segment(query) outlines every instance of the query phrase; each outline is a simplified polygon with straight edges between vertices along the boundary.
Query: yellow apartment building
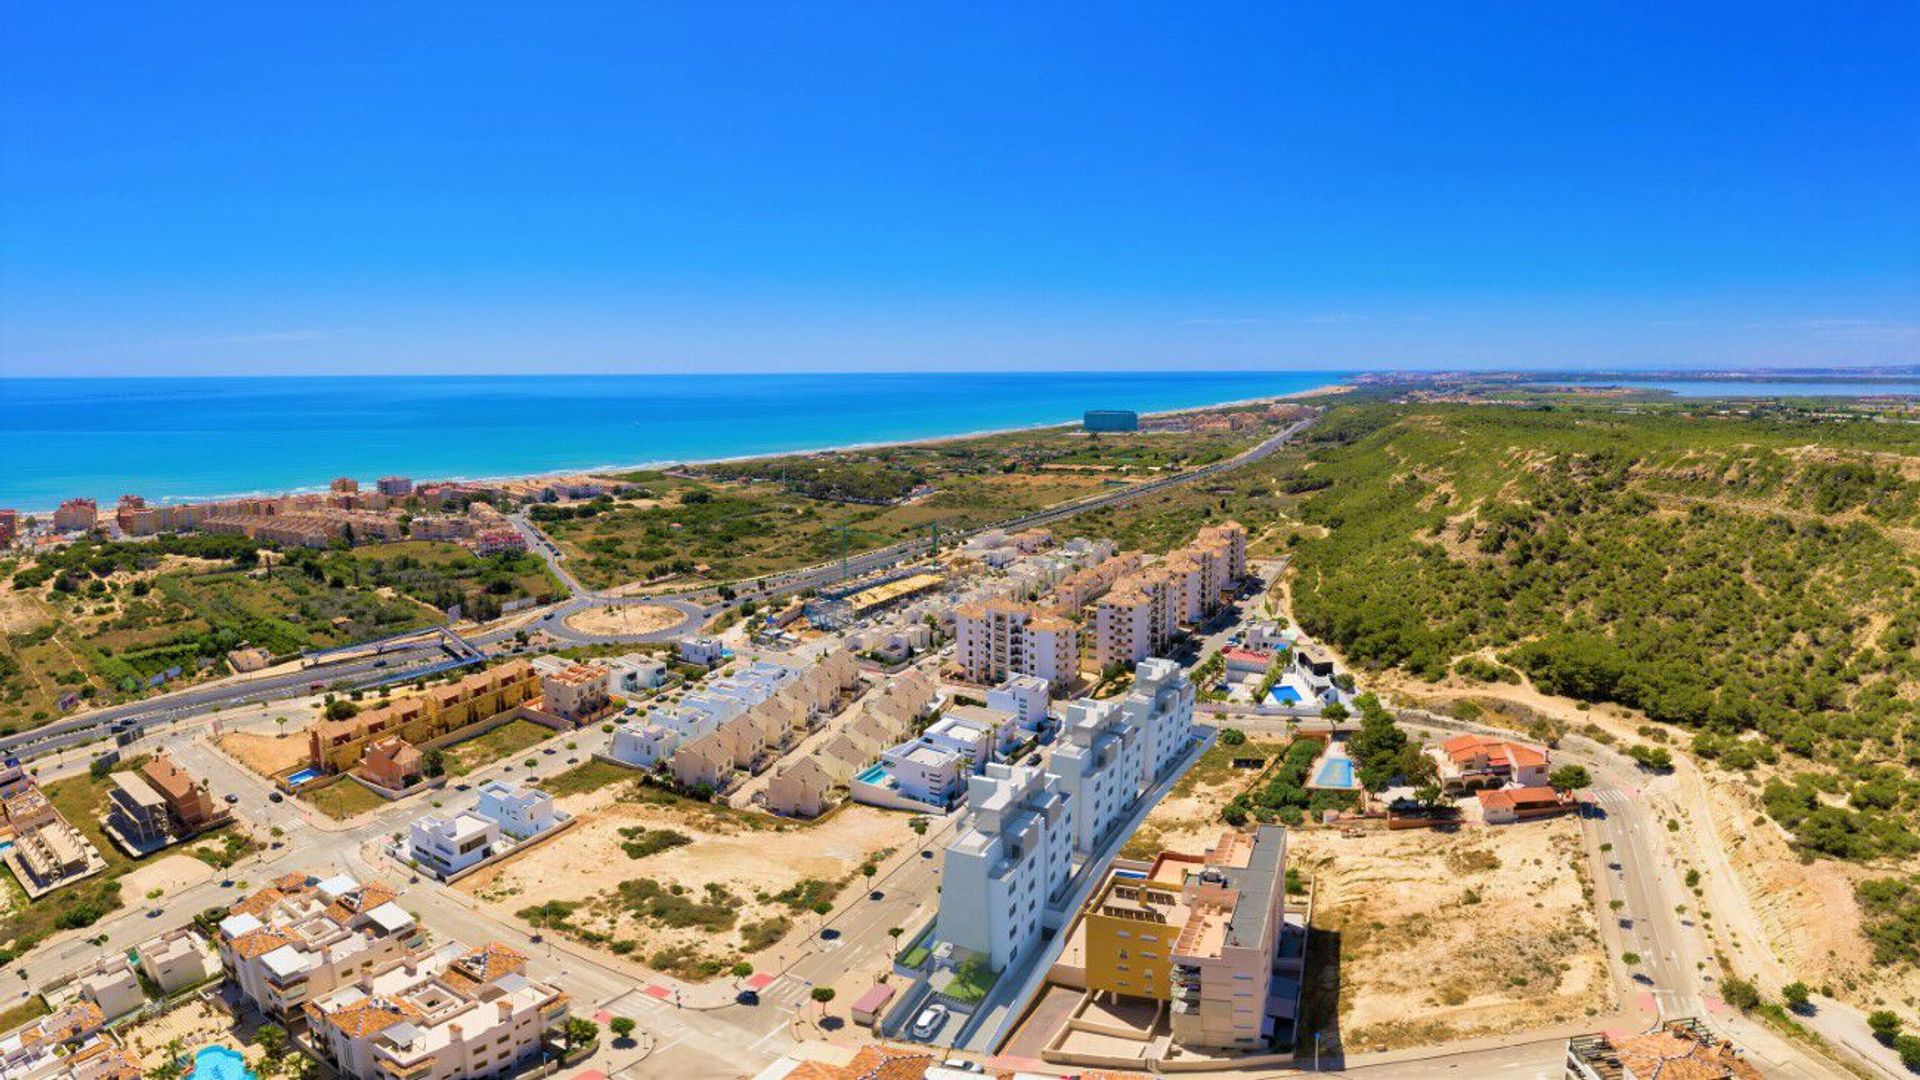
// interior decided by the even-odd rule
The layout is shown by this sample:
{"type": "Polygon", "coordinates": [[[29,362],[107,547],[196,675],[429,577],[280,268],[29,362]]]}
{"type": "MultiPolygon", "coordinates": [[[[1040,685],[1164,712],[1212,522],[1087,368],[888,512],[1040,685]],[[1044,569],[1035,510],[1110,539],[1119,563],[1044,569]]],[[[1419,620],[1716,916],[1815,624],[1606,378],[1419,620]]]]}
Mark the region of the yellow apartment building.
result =
{"type": "Polygon", "coordinates": [[[417,746],[462,727],[497,716],[540,696],[540,677],[525,660],[515,660],[498,667],[468,675],[455,684],[431,687],[423,694],[403,698],[343,720],[319,720],[311,727],[309,737],[309,765],[332,774],[352,767],[360,761],[365,747],[378,737],[396,735],[417,746]]]}

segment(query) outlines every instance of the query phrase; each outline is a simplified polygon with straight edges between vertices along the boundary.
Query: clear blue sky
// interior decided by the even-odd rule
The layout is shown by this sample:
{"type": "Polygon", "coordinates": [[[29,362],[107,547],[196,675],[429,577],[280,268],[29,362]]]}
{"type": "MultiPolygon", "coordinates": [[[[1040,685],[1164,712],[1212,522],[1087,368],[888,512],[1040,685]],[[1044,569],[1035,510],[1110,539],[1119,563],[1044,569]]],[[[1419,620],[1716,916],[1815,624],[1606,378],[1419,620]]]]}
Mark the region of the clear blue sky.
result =
{"type": "Polygon", "coordinates": [[[7,3],[0,17],[0,374],[938,368],[1723,365],[1920,361],[1920,4],[1817,3],[1063,5],[782,3],[561,4],[7,3]]]}

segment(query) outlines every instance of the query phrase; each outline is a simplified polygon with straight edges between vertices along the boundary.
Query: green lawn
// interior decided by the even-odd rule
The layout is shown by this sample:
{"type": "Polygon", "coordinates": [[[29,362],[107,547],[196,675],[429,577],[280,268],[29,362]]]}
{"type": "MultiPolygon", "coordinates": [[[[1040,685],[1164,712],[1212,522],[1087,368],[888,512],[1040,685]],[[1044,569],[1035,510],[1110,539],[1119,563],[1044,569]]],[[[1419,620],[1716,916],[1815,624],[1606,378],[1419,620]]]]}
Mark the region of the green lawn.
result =
{"type": "Polygon", "coordinates": [[[358,814],[385,805],[385,800],[352,779],[343,777],[324,786],[304,791],[299,797],[307,800],[323,812],[336,819],[344,820],[358,814]]]}
{"type": "Polygon", "coordinates": [[[465,776],[476,769],[522,752],[554,736],[554,730],[525,719],[515,719],[476,737],[445,747],[445,768],[451,776],[465,776]]]}

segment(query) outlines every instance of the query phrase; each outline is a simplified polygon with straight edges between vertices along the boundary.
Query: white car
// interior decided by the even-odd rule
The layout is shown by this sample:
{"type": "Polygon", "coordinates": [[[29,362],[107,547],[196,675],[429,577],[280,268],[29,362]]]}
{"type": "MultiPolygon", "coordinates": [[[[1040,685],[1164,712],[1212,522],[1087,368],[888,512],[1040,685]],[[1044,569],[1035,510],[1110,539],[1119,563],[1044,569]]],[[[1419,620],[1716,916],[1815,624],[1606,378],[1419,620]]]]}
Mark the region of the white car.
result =
{"type": "Polygon", "coordinates": [[[910,1026],[910,1032],[914,1038],[923,1040],[932,1038],[941,1029],[949,1015],[949,1008],[943,1004],[935,1003],[921,1011],[910,1026]]]}

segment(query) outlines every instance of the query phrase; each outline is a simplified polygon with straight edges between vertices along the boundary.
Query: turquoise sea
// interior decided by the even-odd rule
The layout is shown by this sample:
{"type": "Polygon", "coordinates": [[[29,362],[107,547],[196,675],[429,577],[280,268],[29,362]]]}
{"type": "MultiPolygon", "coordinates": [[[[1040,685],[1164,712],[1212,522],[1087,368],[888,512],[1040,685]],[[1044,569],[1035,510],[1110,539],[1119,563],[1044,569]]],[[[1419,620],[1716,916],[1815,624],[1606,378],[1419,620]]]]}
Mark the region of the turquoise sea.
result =
{"type": "Polygon", "coordinates": [[[42,511],[74,495],[108,501],[129,492],[160,502],[318,488],[342,474],[366,481],[391,473],[423,479],[481,478],[706,459],[952,435],[1076,420],[1089,408],[1155,411],[1297,392],[1339,382],[1345,372],[1023,372],[1019,373],[204,378],[0,379],[0,506],[42,511]]]}

